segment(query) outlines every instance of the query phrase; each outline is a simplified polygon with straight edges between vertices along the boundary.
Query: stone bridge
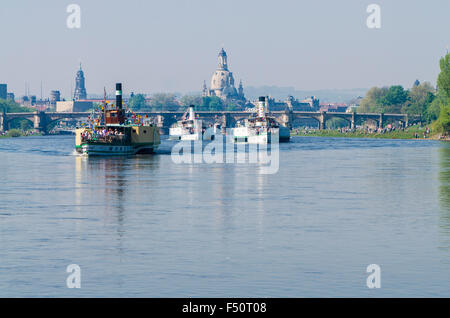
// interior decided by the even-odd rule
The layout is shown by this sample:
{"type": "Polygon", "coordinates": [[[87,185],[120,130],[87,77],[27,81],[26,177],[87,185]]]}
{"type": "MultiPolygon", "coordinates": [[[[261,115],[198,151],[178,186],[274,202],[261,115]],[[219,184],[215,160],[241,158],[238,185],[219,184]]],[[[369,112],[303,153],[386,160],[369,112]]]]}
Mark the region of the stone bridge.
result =
{"type": "MultiPolygon", "coordinates": [[[[366,121],[373,121],[378,127],[382,127],[388,122],[401,122],[405,125],[412,123],[416,123],[421,121],[420,116],[412,116],[405,114],[387,114],[365,113],[317,112],[295,111],[270,111],[269,115],[274,116],[279,123],[290,128],[292,128],[297,120],[308,118],[312,118],[318,122],[319,129],[325,129],[327,120],[334,118],[340,118],[346,120],[349,124],[349,128],[355,128],[357,124],[360,124],[366,121]]],[[[29,112],[25,113],[0,113],[0,131],[8,130],[11,120],[18,119],[26,119],[31,121],[35,130],[44,133],[48,133],[48,126],[52,123],[64,119],[81,119],[86,118],[92,113],[88,112],[29,112]]],[[[237,121],[247,118],[251,113],[243,111],[196,111],[199,117],[207,121],[221,121],[223,126],[228,127],[233,127],[237,121]]],[[[184,113],[183,111],[156,111],[154,112],[136,112],[137,115],[147,115],[155,119],[157,125],[162,128],[166,129],[182,117],[184,113]]]]}
{"type": "Polygon", "coordinates": [[[10,113],[0,113],[0,131],[9,130],[10,122],[15,119],[25,119],[31,121],[35,130],[43,133],[47,133],[48,126],[52,123],[64,119],[81,119],[86,118],[92,113],[88,112],[70,112],[66,113],[58,112],[47,112],[40,111],[36,112],[10,113]]]}

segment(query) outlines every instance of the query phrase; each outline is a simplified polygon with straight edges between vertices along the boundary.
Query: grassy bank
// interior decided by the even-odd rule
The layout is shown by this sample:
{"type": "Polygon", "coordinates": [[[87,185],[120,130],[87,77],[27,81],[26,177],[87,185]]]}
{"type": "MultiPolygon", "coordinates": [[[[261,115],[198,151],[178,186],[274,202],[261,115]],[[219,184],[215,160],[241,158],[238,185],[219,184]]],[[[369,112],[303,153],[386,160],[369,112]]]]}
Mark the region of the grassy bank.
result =
{"type": "Polygon", "coordinates": [[[25,131],[17,129],[10,129],[9,131],[0,133],[0,138],[10,138],[28,136],[39,136],[43,134],[39,133],[29,130],[25,131]]]}
{"type": "Polygon", "coordinates": [[[391,130],[385,129],[381,131],[377,132],[370,131],[366,130],[360,130],[358,129],[353,131],[351,130],[345,131],[328,129],[326,130],[314,130],[296,129],[291,132],[291,136],[306,136],[329,137],[363,138],[372,138],[395,139],[438,139],[438,136],[434,136],[432,131],[426,135],[426,128],[424,127],[413,126],[406,129],[401,129],[391,130]]]}

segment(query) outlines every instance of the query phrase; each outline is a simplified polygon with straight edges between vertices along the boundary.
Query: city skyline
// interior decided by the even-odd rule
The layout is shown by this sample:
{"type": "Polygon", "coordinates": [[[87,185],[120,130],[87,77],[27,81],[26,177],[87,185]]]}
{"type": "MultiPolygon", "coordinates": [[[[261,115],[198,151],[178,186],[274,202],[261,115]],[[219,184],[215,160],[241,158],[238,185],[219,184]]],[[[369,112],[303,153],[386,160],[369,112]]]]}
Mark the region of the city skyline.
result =
{"type": "Polygon", "coordinates": [[[186,1],[148,2],[133,1],[123,9],[117,1],[91,3],[87,1],[77,1],[81,9],[81,29],[69,29],[66,25],[68,2],[55,5],[52,1],[7,3],[0,13],[2,29],[11,28],[15,30],[4,35],[6,45],[0,54],[0,83],[8,83],[8,91],[15,92],[16,98],[23,95],[26,82],[32,95],[40,96],[41,82],[44,97],[49,95],[51,90],[60,90],[62,97],[67,98],[72,95],[75,88],[74,76],[81,61],[85,72],[88,94],[102,94],[104,87],[113,87],[114,83],[120,81],[124,83],[124,90],[144,93],[167,92],[200,92],[203,81],[210,78],[215,69],[217,52],[222,46],[233,56],[230,66],[244,82],[247,87],[269,86],[292,87],[301,90],[368,88],[375,86],[399,84],[409,88],[415,79],[433,83],[439,70],[438,59],[445,54],[449,40],[446,34],[450,24],[446,17],[450,4],[444,0],[431,3],[398,1],[394,3],[377,1],[381,8],[382,25],[380,29],[370,29],[366,27],[367,7],[372,1],[350,1],[343,5],[327,1],[322,5],[303,2],[283,1],[276,4],[267,1],[239,3],[232,0],[223,5],[220,1],[200,1],[191,4],[186,1]],[[124,45],[118,46],[117,38],[124,45]]]}

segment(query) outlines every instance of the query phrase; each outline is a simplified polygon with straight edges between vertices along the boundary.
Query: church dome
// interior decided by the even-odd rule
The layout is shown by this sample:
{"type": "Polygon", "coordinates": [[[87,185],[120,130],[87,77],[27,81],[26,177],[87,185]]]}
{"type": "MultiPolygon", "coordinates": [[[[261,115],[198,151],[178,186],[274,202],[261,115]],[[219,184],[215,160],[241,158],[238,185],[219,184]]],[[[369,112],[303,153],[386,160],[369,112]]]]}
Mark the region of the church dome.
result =
{"type": "Polygon", "coordinates": [[[221,70],[216,70],[212,77],[211,82],[211,89],[216,90],[222,90],[230,84],[230,73],[229,71],[221,70]]]}
{"type": "Polygon", "coordinates": [[[243,89],[241,84],[239,88],[239,93],[235,86],[233,74],[228,68],[227,55],[223,47],[218,54],[218,66],[211,79],[211,83],[209,91],[205,84],[203,87],[203,96],[218,96],[224,100],[229,99],[234,99],[245,100],[243,89]]]}

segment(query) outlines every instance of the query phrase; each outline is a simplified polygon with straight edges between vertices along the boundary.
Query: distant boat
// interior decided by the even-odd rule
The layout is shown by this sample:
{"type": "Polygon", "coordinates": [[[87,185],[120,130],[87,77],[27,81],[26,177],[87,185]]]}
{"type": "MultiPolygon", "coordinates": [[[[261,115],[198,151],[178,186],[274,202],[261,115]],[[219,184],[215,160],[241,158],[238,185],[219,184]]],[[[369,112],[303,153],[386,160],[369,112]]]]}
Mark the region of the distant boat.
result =
{"type": "Polygon", "coordinates": [[[184,140],[188,141],[205,140],[213,140],[218,137],[222,135],[221,130],[221,126],[217,123],[207,126],[205,124],[202,120],[196,118],[193,104],[188,109],[188,110],[183,116],[182,120],[177,121],[169,130],[169,139],[174,140],[184,140]]]}
{"type": "Polygon", "coordinates": [[[233,128],[232,133],[234,142],[242,142],[258,144],[262,144],[271,143],[273,139],[277,139],[281,142],[286,142],[290,140],[290,129],[277,123],[274,117],[266,116],[265,111],[265,97],[260,97],[259,99],[256,116],[251,117],[245,120],[242,126],[239,121],[237,127],[233,128]]]}

